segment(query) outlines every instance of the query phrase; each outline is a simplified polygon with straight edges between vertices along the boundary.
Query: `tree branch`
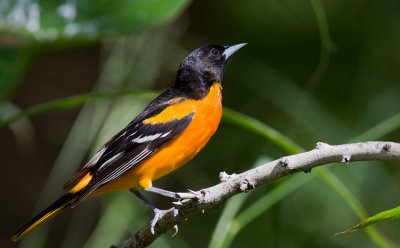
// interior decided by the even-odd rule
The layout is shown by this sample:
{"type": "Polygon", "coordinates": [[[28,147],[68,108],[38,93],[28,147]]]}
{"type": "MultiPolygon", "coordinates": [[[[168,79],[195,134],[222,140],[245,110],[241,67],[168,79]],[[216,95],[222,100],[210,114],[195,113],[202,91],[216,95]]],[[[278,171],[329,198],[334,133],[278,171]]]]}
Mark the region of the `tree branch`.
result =
{"type": "Polygon", "coordinates": [[[148,224],[126,240],[121,243],[117,248],[129,248],[144,247],[150,244],[158,237],[179,223],[174,216],[174,210],[176,207],[179,211],[178,219],[184,220],[189,216],[193,214],[209,208],[214,208],[229,198],[236,194],[247,191],[275,180],[284,176],[298,172],[310,172],[312,168],[329,163],[338,162],[347,163],[357,161],[384,160],[400,160],[400,143],[388,142],[368,142],[338,145],[333,146],[319,142],[314,150],[298,154],[284,157],[249,170],[242,173],[229,175],[224,172],[220,172],[220,183],[214,186],[208,188],[202,189],[196,193],[176,193],[186,199],[182,201],[183,205],[175,204],[175,207],[165,211],[161,214],[155,227],[156,234],[152,235],[150,229],[150,224],[148,224]]]}

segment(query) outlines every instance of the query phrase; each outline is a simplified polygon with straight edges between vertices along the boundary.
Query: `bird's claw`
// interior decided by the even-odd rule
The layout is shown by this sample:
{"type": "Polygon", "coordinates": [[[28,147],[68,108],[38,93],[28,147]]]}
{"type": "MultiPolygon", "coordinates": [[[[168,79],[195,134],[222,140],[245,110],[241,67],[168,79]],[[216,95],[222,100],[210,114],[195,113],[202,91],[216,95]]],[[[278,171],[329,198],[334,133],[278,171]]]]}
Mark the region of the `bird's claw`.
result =
{"type": "Polygon", "coordinates": [[[189,192],[193,194],[201,194],[197,191],[196,191],[188,189],[188,193],[189,192]]]}
{"type": "Polygon", "coordinates": [[[182,201],[182,200],[187,199],[200,199],[200,196],[201,198],[203,194],[202,193],[198,191],[194,191],[189,189],[188,192],[180,192],[176,193],[177,198],[182,201]]]}
{"type": "Polygon", "coordinates": [[[170,237],[173,237],[177,235],[179,230],[178,227],[178,225],[174,225],[174,227],[173,227],[175,231],[173,235],[170,237]]]}
{"type": "Polygon", "coordinates": [[[156,225],[158,220],[160,216],[165,210],[161,210],[156,208],[153,209],[154,216],[150,223],[150,230],[153,236],[154,234],[155,236],[155,225],[156,225]]]}
{"type": "Polygon", "coordinates": [[[179,200],[171,203],[177,207],[180,207],[185,205],[186,204],[192,200],[190,199],[177,199],[179,200]]]}
{"type": "Polygon", "coordinates": [[[205,194],[202,192],[190,190],[187,191],[189,192],[180,192],[176,193],[176,195],[177,201],[173,202],[174,205],[178,207],[180,207],[196,199],[197,200],[201,200],[204,196],[205,194]]]}

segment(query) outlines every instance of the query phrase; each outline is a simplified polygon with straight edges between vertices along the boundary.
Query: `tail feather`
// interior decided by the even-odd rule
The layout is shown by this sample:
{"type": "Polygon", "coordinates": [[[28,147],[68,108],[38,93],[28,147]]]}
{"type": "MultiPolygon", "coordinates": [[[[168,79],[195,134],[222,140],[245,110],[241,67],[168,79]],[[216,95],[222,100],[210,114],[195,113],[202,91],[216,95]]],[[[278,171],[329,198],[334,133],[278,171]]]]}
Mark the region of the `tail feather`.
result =
{"type": "Polygon", "coordinates": [[[16,233],[12,236],[11,240],[15,242],[19,240],[47,221],[53,217],[57,214],[62,210],[69,206],[74,200],[76,198],[77,194],[67,193],[61,197],[49,206],[36,216],[33,218],[16,233]]]}

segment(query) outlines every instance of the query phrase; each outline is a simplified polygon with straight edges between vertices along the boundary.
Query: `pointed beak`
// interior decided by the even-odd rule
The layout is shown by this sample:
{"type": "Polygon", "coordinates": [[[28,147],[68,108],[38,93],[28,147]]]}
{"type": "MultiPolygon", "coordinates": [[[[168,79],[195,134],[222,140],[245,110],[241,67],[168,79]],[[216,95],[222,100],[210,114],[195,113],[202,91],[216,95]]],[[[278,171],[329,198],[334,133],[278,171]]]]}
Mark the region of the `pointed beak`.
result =
{"type": "Polygon", "coordinates": [[[238,44],[229,46],[224,46],[225,50],[223,53],[224,56],[225,54],[225,60],[226,60],[233,54],[241,48],[247,44],[248,43],[242,43],[238,44]]]}

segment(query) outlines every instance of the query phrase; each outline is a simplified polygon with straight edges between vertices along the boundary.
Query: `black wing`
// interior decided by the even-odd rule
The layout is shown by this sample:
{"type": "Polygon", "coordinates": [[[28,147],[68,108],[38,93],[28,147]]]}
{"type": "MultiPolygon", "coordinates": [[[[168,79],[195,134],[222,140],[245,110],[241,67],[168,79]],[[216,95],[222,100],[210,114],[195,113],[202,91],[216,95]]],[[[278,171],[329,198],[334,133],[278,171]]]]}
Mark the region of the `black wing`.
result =
{"type": "Polygon", "coordinates": [[[142,121],[158,114],[170,105],[186,100],[174,101],[167,101],[173,99],[172,94],[168,95],[169,92],[167,91],[154,100],[144,111],[122,130],[105,144],[94,156],[82,170],[88,171],[94,176],[87,186],[86,186],[78,200],[73,203],[73,207],[82,199],[102,186],[113,180],[158,150],[165,144],[186,129],[191,122],[194,115],[194,111],[181,119],[175,119],[166,123],[154,124],[144,124],[142,121]]]}

